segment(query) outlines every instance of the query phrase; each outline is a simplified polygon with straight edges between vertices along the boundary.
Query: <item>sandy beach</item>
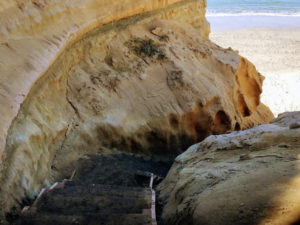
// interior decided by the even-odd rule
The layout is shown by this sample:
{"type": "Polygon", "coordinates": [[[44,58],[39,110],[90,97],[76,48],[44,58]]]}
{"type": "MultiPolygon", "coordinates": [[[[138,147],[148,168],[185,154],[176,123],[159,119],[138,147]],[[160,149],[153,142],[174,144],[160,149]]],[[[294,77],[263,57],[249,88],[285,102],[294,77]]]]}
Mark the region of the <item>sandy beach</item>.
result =
{"type": "Polygon", "coordinates": [[[286,20],[281,17],[277,17],[277,22],[273,19],[266,20],[261,18],[261,24],[257,18],[255,23],[250,22],[251,26],[241,23],[241,18],[245,21],[252,21],[241,17],[224,18],[216,17],[210,20],[212,28],[210,37],[212,41],[225,48],[231,47],[235,50],[238,50],[241,55],[249,59],[266,78],[264,83],[262,101],[269,106],[275,115],[287,111],[300,111],[300,25],[298,16],[294,18],[291,17],[286,20]],[[280,26],[283,23],[289,23],[288,28],[280,26]],[[228,25],[232,19],[231,28],[228,25]],[[238,28],[235,24],[239,24],[238,28]],[[273,23],[268,24],[268,21],[273,23]],[[296,23],[291,23],[292,20],[296,23]],[[245,28],[240,28],[244,25],[245,28]]]}

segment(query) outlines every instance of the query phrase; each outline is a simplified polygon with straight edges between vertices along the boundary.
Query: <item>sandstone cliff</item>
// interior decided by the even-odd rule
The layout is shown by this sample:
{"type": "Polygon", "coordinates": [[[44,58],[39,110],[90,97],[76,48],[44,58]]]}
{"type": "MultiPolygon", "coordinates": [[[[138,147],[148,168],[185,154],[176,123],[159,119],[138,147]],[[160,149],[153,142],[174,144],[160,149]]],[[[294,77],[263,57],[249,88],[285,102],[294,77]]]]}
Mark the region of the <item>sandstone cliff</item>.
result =
{"type": "MultiPolygon", "coordinates": [[[[198,1],[190,0],[186,1],[174,0],[169,1],[153,0],[143,0],[139,1],[125,0],[108,1],[104,0],[65,0],[61,1],[53,0],[33,0],[19,1],[1,1],[0,6],[0,103],[1,116],[0,123],[0,174],[1,184],[5,183],[6,187],[0,187],[0,193],[1,211],[6,211],[16,200],[18,201],[30,190],[29,196],[38,193],[41,186],[49,184],[51,163],[56,150],[60,148],[63,139],[68,127],[68,111],[70,106],[67,102],[66,95],[66,79],[62,78],[73,64],[77,63],[83,53],[74,51],[66,57],[66,52],[86,37],[92,36],[91,31],[101,27],[103,29],[94,31],[94,35],[99,35],[108,31],[121,29],[127,25],[148,17],[155,17],[167,19],[172,18],[181,21],[188,22],[199,28],[203,35],[208,36],[209,26],[204,16],[205,12],[205,1],[198,1]],[[20,110],[22,104],[24,110],[27,106],[30,112],[25,112],[25,119],[30,115],[37,118],[32,126],[21,126],[19,118],[23,116],[20,110]],[[39,98],[36,109],[31,102],[31,96],[39,98]],[[19,141],[10,140],[9,136],[14,135],[15,129],[19,129],[15,136],[19,141]],[[39,95],[47,86],[51,86],[49,92],[39,95]],[[53,74],[54,68],[62,67],[58,74],[53,74]],[[16,156],[18,159],[15,166],[10,165],[16,156]],[[24,154],[19,155],[19,146],[23,146],[21,151],[25,150],[24,154]],[[12,198],[12,193],[7,195],[7,188],[13,192],[17,189],[12,198]],[[14,184],[6,179],[19,180],[14,184]],[[38,151],[33,154],[30,148],[38,151]],[[48,98],[52,98],[52,102],[47,102],[48,98]],[[63,60],[69,58],[68,62],[63,60]]],[[[79,49],[83,51],[84,45],[79,49]]]]}
{"type": "Polygon", "coordinates": [[[300,112],[282,114],[270,124],[258,126],[248,130],[217,136],[210,136],[202,142],[191,147],[184,153],[178,156],[167,177],[160,186],[161,193],[160,198],[167,203],[164,209],[163,217],[167,224],[194,225],[198,224],[217,225],[244,224],[255,224],[284,225],[293,224],[300,220],[299,209],[299,190],[300,186],[299,179],[300,127],[300,112]]]}
{"type": "Polygon", "coordinates": [[[247,128],[271,120],[272,114],[268,108],[260,103],[263,77],[257,72],[252,64],[229,49],[225,50],[213,44],[207,39],[209,27],[204,16],[206,2],[189,0],[183,1],[116,1],[92,0],[70,1],[40,0],[0,4],[0,41],[0,97],[1,111],[0,128],[0,207],[3,213],[7,211],[25,196],[32,197],[37,194],[42,186],[47,186],[59,177],[70,175],[72,171],[65,166],[89,152],[98,151],[101,147],[116,148],[127,151],[154,154],[177,154],[183,149],[209,135],[247,128]],[[177,22],[166,22],[161,19],[176,19],[177,22]]]}

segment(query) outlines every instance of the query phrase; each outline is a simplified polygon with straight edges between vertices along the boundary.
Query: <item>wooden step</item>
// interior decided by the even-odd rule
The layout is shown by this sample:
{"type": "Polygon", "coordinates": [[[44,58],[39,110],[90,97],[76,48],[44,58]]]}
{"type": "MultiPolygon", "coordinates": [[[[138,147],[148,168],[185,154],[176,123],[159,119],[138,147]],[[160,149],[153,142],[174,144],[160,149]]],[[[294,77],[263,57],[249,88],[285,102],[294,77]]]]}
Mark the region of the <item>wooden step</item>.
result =
{"type": "Polygon", "coordinates": [[[75,215],[52,214],[50,213],[37,213],[39,214],[29,216],[25,216],[15,224],[18,225],[76,225],[134,225],[146,225],[151,224],[151,217],[146,214],[112,214],[114,213],[106,214],[97,214],[75,215]]]}
{"type": "Polygon", "coordinates": [[[75,183],[71,182],[67,182],[64,186],[63,188],[54,189],[50,192],[48,193],[55,194],[59,194],[67,196],[76,196],[89,195],[96,196],[94,195],[103,196],[107,195],[114,196],[123,196],[125,195],[134,197],[135,196],[139,197],[137,196],[151,195],[151,192],[152,193],[150,188],[132,187],[113,186],[107,185],[95,184],[83,185],[79,185],[75,183]]]}
{"type": "Polygon", "coordinates": [[[64,214],[73,214],[80,213],[80,214],[92,212],[93,213],[101,213],[105,212],[116,213],[141,213],[142,209],[151,208],[151,197],[147,196],[137,197],[129,197],[125,194],[124,196],[118,196],[118,197],[110,195],[102,196],[95,196],[87,195],[89,196],[82,195],[81,197],[77,196],[75,197],[71,196],[57,195],[49,195],[47,194],[42,197],[37,204],[36,207],[39,212],[60,212],[64,214]]]}

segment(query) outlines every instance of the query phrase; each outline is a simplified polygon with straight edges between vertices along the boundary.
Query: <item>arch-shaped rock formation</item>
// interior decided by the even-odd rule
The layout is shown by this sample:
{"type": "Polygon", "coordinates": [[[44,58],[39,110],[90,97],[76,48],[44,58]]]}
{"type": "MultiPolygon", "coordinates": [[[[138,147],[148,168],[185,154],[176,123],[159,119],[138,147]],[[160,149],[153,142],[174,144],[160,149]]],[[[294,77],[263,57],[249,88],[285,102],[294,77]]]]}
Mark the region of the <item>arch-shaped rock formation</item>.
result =
{"type": "Polygon", "coordinates": [[[66,166],[85,154],[98,151],[102,147],[152,154],[177,154],[191,144],[203,139],[210,134],[222,133],[235,128],[244,129],[263,122],[268,122],[273,116],[269,109],[258,101],[263,79],[252,64],[232,50],[225,50],[213,44],[208,40],[209,26],[204,16],[206,2],[190,0],[157,1],[121,1],[89,0],[79,1],[32,0],[21,4],[16,1],[10,5],[0,4],[1,17],[0,44],[0,97],[1,111],[0,128],[0,207],[3,214],[25,197],[32,197],[37,194],[41,187],[48,185],[58,178],[72,172],[66,166]],[[176,23],[153,18],[176,19],[176,23]],[[248,114],[241,110],[240,104],[248,108],[248,114]],[[200,29],[195,30],[192,26],[180,22],[187,22],[200,29]]]}

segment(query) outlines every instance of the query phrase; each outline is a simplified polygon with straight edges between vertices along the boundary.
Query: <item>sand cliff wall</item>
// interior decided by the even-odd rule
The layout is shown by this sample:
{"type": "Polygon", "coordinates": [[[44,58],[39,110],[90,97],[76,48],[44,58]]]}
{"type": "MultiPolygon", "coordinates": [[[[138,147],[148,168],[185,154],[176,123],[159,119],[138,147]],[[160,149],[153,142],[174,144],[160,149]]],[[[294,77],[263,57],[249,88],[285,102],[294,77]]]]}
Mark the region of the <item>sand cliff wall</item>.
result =
{"type": "Polygon", "coordinates": [[[0,120],[0,207],[3,214],[26,197],[34,197],[42,187],[50,184],[58,178],[69,176],[72,172],[71,163],[85,154],[100,151],[105,148],[152,154],[177,154],[193,143],[201,140],[211,134],[223,133],[229,130],[245,129],[270,120],[273,116],[269,109],[260,102],[263,78],[251,63],[230,49],[223,49],[213,44],[208,40],[209,26],[205,18],[205,1],[186,0],[182,1],[107,1],[101,0],[53,1],[41,0],[0,4],[0,41],[0,112],[2,116],[0,120]],[[178,22],[168,22],[159,19],[174,19],[178,22]]]}
{"type": "Polygon", "coordinates": [[[199,28],[204,36],[208,36],[209,26],[205,18],[205,1],[184,0],[143,0],[139,1],[125,0],[110,1],[102,0],[65,0],[61,1],[53,0],[31,0],[27,1],[6,1],[0,3],[0,111],[1,115],[0,124],[0,177],[1,181],[0,194],[1,211],[5,212],[13,205],[26,195],[33,196],[37,193],[42,185],[49,185],[54,178],[49,173],[56,150],[60,148],[68,129],[70,121],[74,113],[74,108],[66,97],[67,77],[70,68],[81,60],[86,45],[81,43],[87,37],[122,29],[129,24],[151,17],[170,19],[187,22],[199,28]],[[77,50],[70,50],[74,46],[77,50]]]}
{"type": "MultiPolygon", "coordinates": [[[[60,54],[69,46],[85,34],[99,26],[133,16],[138,15],[147,17],[155,15],[162,18],[172,18],[192,23],[196,26],[201,26],[201,30],[206,37],[209,32],[209,26],[205,18],[205,1],[181,1],[177,0],[169,1],[151,0],[137,1],[106,1],[102,0],[70,1],[51,1],[41,0],[39,1],[25,1],[3,2],[0,6],[0,35],[1,43],[0,48],[1,52],[0,59],[1,65],[0,69],[1,75],[1,91],[0,100],[1,104],[9,107],[1,107],[0,134],[0,156],[2,155],[8,130],[20,107],[30,90],[37,80],[45,73],[60,54]]],[[[134,21],[143,18],[135,18],[134,21]]],[[[111,27],[115,26],[111,23],[111,27]]]]}

